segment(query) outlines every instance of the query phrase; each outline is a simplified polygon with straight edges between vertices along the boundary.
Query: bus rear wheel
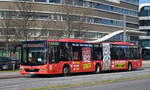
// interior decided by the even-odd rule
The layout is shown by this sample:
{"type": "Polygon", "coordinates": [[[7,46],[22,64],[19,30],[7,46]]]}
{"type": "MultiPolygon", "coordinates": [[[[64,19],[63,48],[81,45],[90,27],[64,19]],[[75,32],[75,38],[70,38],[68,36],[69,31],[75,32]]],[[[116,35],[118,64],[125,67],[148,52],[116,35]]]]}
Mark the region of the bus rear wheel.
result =
{"type": "Polygon", "coordinates": [[[70,72],[70,71],[69,67],[64,67],[63,70],[63,76],[68,76],[70,72]]]}
{"type": "Polygon", "coordinates": [[[128,71],[132,71],[133,67],[132,69],[132,64],[130,62],[128,65],[128,71]]]}
{"type": "Polygon", "coordinates": [[[96,65],[95,68],[95,73],[97,74],[101,72],[101,70],[100,65],[96,65]]]}

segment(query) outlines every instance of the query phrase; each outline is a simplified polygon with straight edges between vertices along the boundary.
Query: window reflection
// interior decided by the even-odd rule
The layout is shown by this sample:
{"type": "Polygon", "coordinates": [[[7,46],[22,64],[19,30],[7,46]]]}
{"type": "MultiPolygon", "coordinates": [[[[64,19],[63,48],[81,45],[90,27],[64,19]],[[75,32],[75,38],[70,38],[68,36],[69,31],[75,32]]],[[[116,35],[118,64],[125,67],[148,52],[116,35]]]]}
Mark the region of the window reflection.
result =
{"type": "Polygon", "coordinates": [[[35,2],[46,2],[46,0],[35,0],[35,2]]]}
{"type": "Polygon", "coordinates": [[[49,0],[50,3],[60,3],[60,0],[49,0]]]}

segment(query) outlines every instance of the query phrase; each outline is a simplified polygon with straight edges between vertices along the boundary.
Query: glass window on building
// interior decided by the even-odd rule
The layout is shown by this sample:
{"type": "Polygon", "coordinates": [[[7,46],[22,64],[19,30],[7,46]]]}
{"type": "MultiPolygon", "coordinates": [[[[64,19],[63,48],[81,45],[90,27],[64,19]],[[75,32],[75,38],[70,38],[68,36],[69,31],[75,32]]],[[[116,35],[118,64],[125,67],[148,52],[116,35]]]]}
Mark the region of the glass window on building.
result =
{"type": "Polygon", "coordinates": [[[74,0],[64,0],[64,4],[74,5],[72,4],[74,4],[74,0]]]}
{"type": "Polygon", "coordinates": [[[87,18],[87,23],[91,24],[94,23],[94,18],[90,17],[87,18]]]}
{"type": "Polygon", "coordinates": [[[150,36],[150,30],[146,30],[148,36],[150,36]]]}
{"type": "Polygon", "coordinates": [[[150,16],[150,6],[146,6],[142,8],[141,8],[140,12],[140,16],[150,16]]]}
{"type": "Polygon", "coordinates": [[[123,0],[126,2],[133,4],[135,4],[139,5],[139,0],[123,0]]]}
{"type": "Polygon", "coordinates": [[[34,15],[33,14],[32,19],[40,19],[40,17],[37,13],[36,15],[34,15]]]}
{"type": "Polygon", "coordinates": [[[58,13],[57,18],[58,20],[63,21],[63,16],[65,15],[59,14],[58,13]]]}
{"type": "Polygon", "coordinates": [[[39,13],[39,17],[41,18],[38,19],[48,19],[48,16],[49,18],[48,14],[41,13],[40,15],[39,13]]]}
{"type": "Polygon", "coordinates": [[[113,10],[115,12],[120,12],[118,13],[122,12],[122,9],[120,8],[114,7],[113,10]]]}
{"type": "Polygon", "coordinates": [[[89,2],[89,7],[94,8],[93,3],[94,2],[89,2]]]}
{"type": "Polygon", "coordinates": [[[100,23],[103,24],[108,24],[109,25],[110,24],[110,20],[105,19],[101,19],[100,23]]]}
{"type": "Polygon", "coordinates": [[[54,14],[54,20],[58,20],[57,14],[54,14]]]}
{"type": "Polygon", "coordinates": [[[125,24],[123,22],[119,21],[117,21],[117,25],[119,26],[123,26],[125,24]]]}
{"type": "Polygon", "coordinates": [[[27,30],[28,34],[29,35],[31,36],[29,37],[34,37],[35,33],[35,30],[27,30]]]}
{"type": "Polygon", "coordinates": [[[71,18],[72,21],[80,21],[80,16],[72,15],[71,18]]]}
{"type": "Polygon", "coordinates": [[[131,35],[133,36],[128,36],[130,39],[130,41],[138,41],[139,39],[139,37],[137,36],[131,35]]]}
{"type": "Polygon", "coordinates": [[[74,4],[79,6],[83,6],[83,0],[75,0],[74,3],[74,4]]]}
{"type": "Polygon", "coordinates": [[[109,6],[108,5],[100,4],[99,8],[101,9],[108,10],[109,10],[109,6]]]}
{"type": "Polygon", "coordinates": [[[83,38],[85,33],[86,32],[81,31],[74,31],[73,33],[75,38],[81,39],[83,35],[83,38]]]}
{"type": "Polygon", "coordinates": [[[49,14],[49,19],[54,20],[54,15],[56,14],[49,14]]]}
{"type": "Polygon", "coordinates": [[[41,32],[41,36],[48,36],[48,30],[41,30],[40,34],[41,32]]]}
{"type": "Polygon", "coordinates": [[[142,42],[141,40],[141,45],[145,47],[150,47],[150,41],[148,40],[143,40],[142,42]]]}
{"type": "Polygon", "coordinates": [[[50,3],[60,3],[60,0],[49,0],[50,3]]]}
{"type": "Polygon", "coordinates": [[[50,37],[54,37],[58,38],[62,36],[63,36],[63,31],[57,30],[49,30],[49,32],[48,32],[50,37]]]}
{"type": "Polygon", "coordinates": [[[126,26],[130,28],[138,28],[140,26],[138,24],[130,23],[126,23],[126,26]]]}
{"type": "Polygon", "coordinates": [[[86,18],[88,17],[84,16],[82,17],[80,17],[80,21],[82,22],[86,22],[86,18]]]}
{"type": "Polygon", "coordinates": [[[98,18],[94,18],[94,23],[100,23],[100,19],[98,18]]]}
{"type": "Polygon", "coordinates": [[[95,8],[93,6],[93,2],[85,1],[83,1],[83,5],[84,7],[95,8]]]}
{"type": "Polygon", "coordinates": [[[85,32],[83,36],[87,38],[96,39],[97,39],[98,35],[98,33],[96,32],[85,32]]]}
{"type": "Polygon", "coordinates": [[[98,3],[93,3],[93,8],[99,8],[100,4],[98,3]]]}
{"type": "Polygon", "coordinates": [[[34,0],[17,0],[20,1],[31,1],[32,2],[34,0]]]}
{"type": "Polygon", "coordinates": [[[140,26],[150,26],[150,20],[140,20],[140,26]]]}
{"type": "Polygon", "coordinates": [[[47,2],[47,0],[35,0],[35,2],[47,2]]]}
{"type": "Polygon", "coordinates": [[[53,17],[50,17],[54,20],[62,21],[63,19],[63,15],[61,14],[53,14],[53,17]]]}

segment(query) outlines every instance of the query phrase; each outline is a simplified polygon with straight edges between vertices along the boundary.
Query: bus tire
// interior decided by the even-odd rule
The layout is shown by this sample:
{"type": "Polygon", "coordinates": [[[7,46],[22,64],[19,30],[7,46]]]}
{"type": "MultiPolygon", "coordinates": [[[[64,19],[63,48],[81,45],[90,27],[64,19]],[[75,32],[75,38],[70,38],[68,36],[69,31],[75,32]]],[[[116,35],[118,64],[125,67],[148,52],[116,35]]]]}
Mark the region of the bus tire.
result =
{"type": "Polygon", "coordinates": [[[63,76],[68,76],[70,73],[70,68],[66,66],[62,68],[64,69],[62,70],[63,72],[63,76]]]}
{"type": "Polygon", "coordinates": [[[99,64],[98,63],[95,67],[95,73],[97,74],[101,72],[101,68],[99,64]]]}
{"type": "Polygon", "coordinates": [[[128,71],[132,71],[133,70],[132,65],[130,62],[128,65],[128,71]]]}

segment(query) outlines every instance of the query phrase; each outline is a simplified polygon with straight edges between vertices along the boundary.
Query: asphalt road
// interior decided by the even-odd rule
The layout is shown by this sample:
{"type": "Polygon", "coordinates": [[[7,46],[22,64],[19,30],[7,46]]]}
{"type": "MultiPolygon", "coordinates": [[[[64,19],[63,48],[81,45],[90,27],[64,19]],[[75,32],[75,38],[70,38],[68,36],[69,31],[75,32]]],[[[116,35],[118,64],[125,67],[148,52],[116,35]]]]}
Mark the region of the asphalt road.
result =
{"type": "MultiPolygon", "coordinates": [[[[18,90],[22,89],[33,88],[49,86],[54,86],[58,85],[71,84],[85,82],[97,81],[106,80],[110,80],[120,78],[126,77],[130,77],[146,75],[150,75],[150,68],[144,68],[146,69],[142,69],[130,72],[107,72],[100,74],[84,74],[74,75],[66,77],[57,77],[57,76],[41,78],[42,77],[24,77],[18,78],[4,79],[0,79],[0,90],[18,90]]],[[[128,89],[126,90],[130,90],[132,89],[128,89]]],[[[150,90],[150,89],[146,89],[149,90],[150,90]]],[[[141,90],[143,90],[142,88],[141,90]]]]}
{"type": "Polygon", "coordinates": [[[142,80],[128,81],[118,83],[114,83],[103,85],[98,85],[87,87],[82,87],[78,88],[68,89],[66,90],[150,90],[150,79],[145,79],[147,80],[142,80]]]}

